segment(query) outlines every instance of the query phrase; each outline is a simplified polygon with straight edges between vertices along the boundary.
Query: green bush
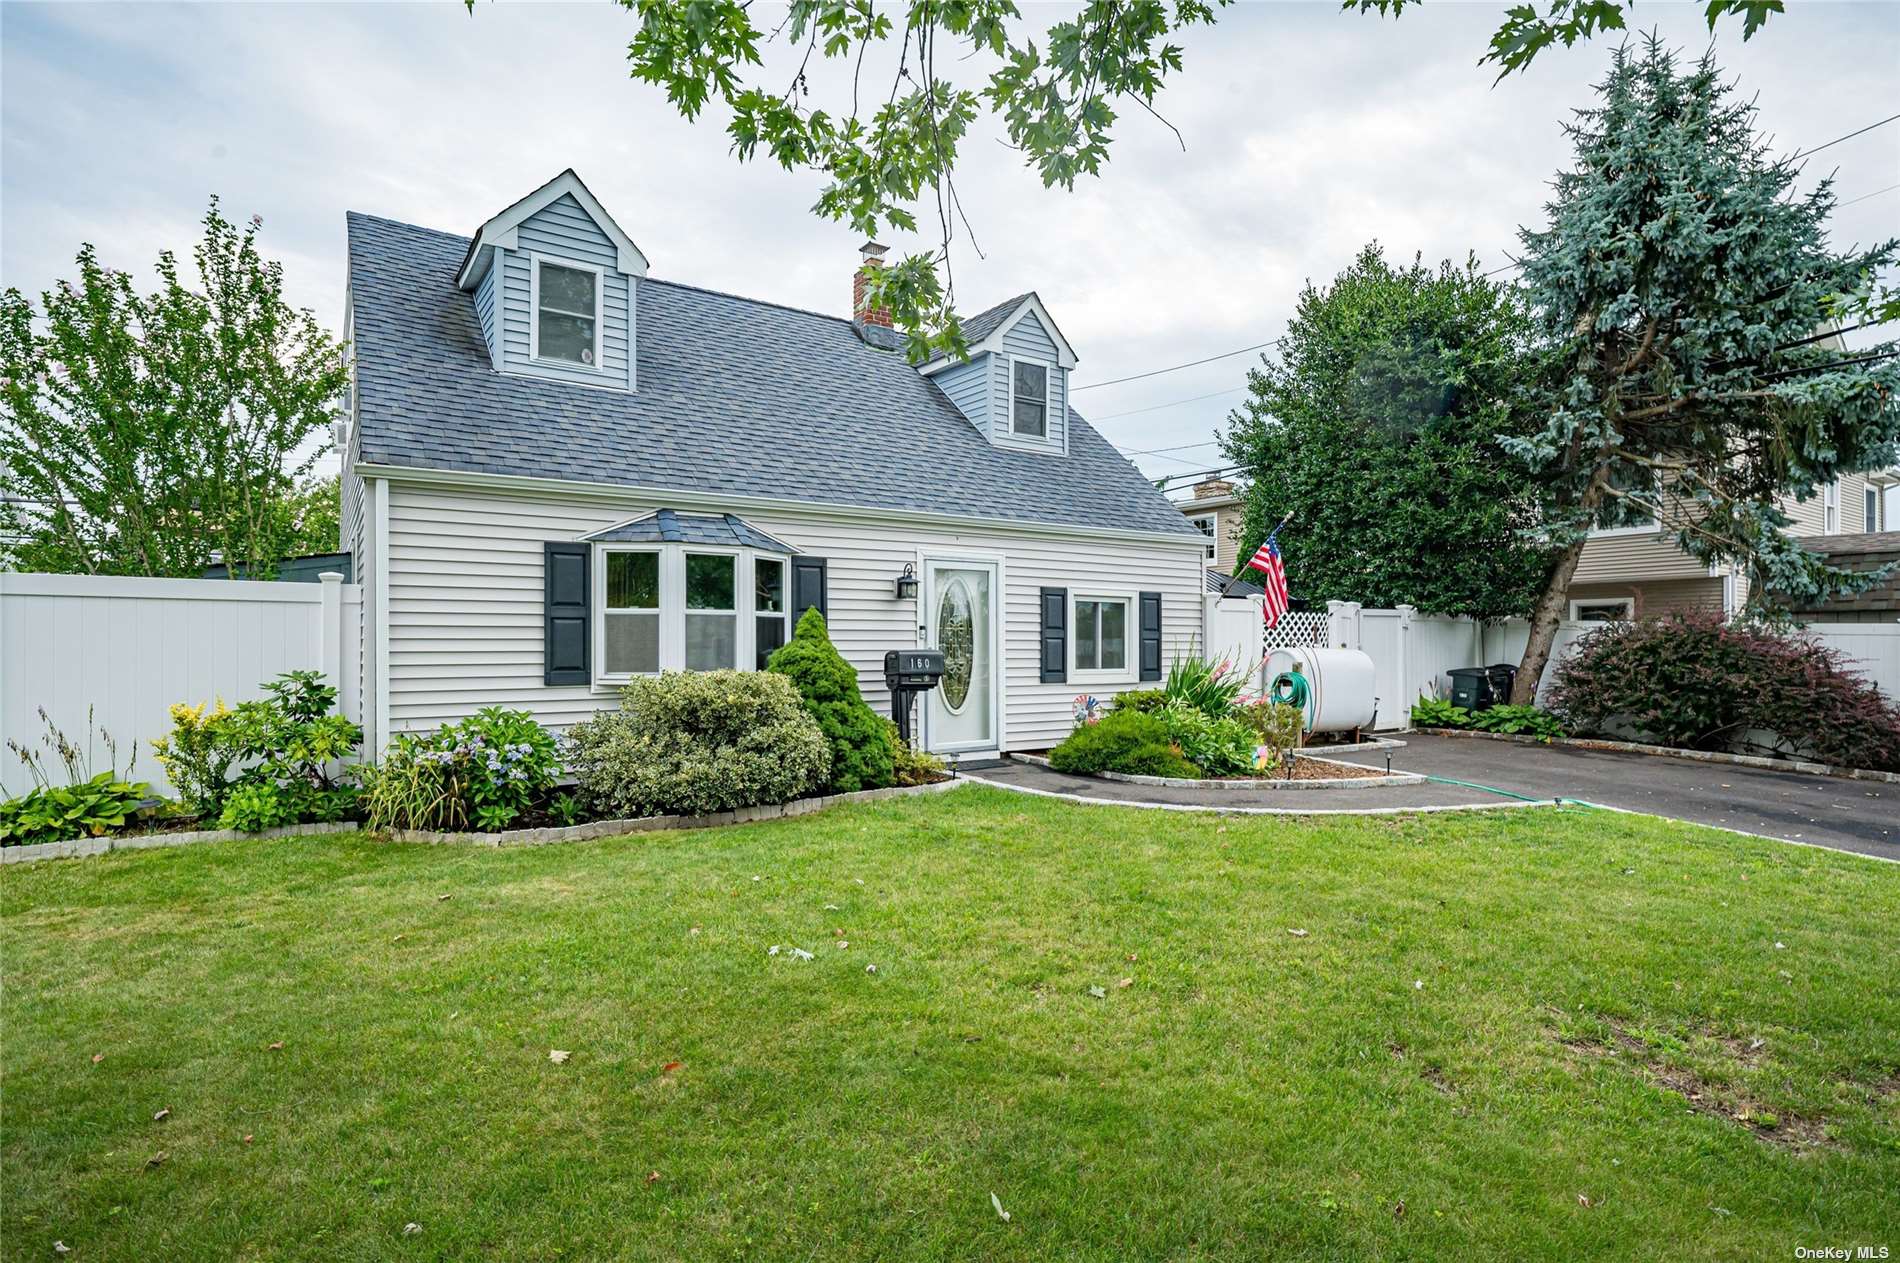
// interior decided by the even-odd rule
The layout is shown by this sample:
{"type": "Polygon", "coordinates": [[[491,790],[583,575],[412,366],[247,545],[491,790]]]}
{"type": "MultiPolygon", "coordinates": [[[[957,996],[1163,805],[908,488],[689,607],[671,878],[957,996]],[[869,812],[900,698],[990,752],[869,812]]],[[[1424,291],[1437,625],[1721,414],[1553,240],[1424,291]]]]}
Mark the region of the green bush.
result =
{"type": "Polygon", "coordinates": [[[831,791],[837,793],[886,787],[895,783],[894,753],[877,716],[861,698],[856,672],[831,645],[824,616],[813,607],[801,617],[791,639],[771,655],[766,670],[788,677],[830,746],[831,791]]]}
{"type": "Polygon", "coordinates": [[[1226,717],[1247,685],[1247,673],[1228,659],[1215,664],[1197,658],[1177,658],[1172,665],[1162,690],[1167,700],[1187,705],[1212,718],[1226,717]]]}
{"type": "MultiPolygon", "coordinates": [[[[622,710],[603,713],[568,730],[562,751],[584,807],[596,816],[613,818],[676,814],[699,815],[794,799],[821,791],[832,781],[831,744],[786,674],[744,671],[674,672],[633,681],[622,691],[622,710]]],[[[890,749],[881,730],[872,725],[867,739],[882,752],[889,768],[890,749]]]]}
{"type": "Polygon", "coordinates": [[[147,783],[129,779],[138,755],[135,742],[124,777],[117,771],[118,744],[107,731],[96,728],[89,708],[83,749],[55,724],[43,707],[38,713],[46,729],[35,746],[11,738],[6,743],[33,781],[33,788],[18,797],[6,797],[0,789],[0,846],[34,845],[100,835],[123,828],[129,819],[142,811],[151,791],[147,783]],[[93,759],[95,742],[106,749],[108,766],[95,770],[93,759]]]}
{"type": "Polygon", "coordinates": [[[1471,715],[1470,711],[1445,699],[1422,697],[1411,707],[1411,722],[1414,727],[1425,728],[1444,728],[1457,729],[1469,726],[1471,715]]]}
{"type": "Polygon", "coordinates": [[[1167,693],[1161,689],[1131,690],[1118,694],[1111,699],[1109,706],[1110,713],[1117,711],[1134,711],[1144,713],[1154,713],[1166,705],[1169,699],[1167,693]]]}
{"type": "Polygon", "coordinates": [[[263,686],[268,696],[227,709],[220,700],[211,711],[181,703],[171,707],[173,730],[153,746],[187,808],[206,820],[219,820],[224,827],[250,827],[228,823],[224,808],[240,786],[268,786],[271,795],[251,794],[237,816],[250,821],[272,816],[276,824],[345,819],[356,812],[356,789],[345,780],[342,762],[354,753],[362,739],[362,729],[336,709],[338,693],[315,671],[288,672],[263,686]],[[234,779],[230,769],[245,764],[234,779]],[[266,798],[276,805],[264,811],[266,798]]]}
{"type": "Polygon", "coordinates": [[[379,765],[360,772],[369,822],[373,828],[498,831],[510,828],[552,789],[561,767],[555,738],[525,712],[489,706],[460,722],[447,724],[428,734],[402,734],[392,741],[379,765]]]}
{"type": "Polygon", "coordinates": [[[1304,714],[1299,706],[1260,698],[1235,706],[1234,717],[1247,724],[1254,734],[1257,744],[1269,747],[1272,752],[1271,766],[1277,766],[1284,759],[1286,752],[1299,746],[1304,736],[1304,714]]]}
{"type": "Polygon", "coordinates": [[[1213,778],[1250,775],[1255,771],[1254,754],[1259,741],[1253,727],[1231,714],[1214,717],[1186,702],[1175,701],[1156,714],[1165,727],[1170,742],[1188,762],[1198,769],[1201,776],[1213,778]]]}
{"type": "Polygon", "coordinates": [[[75,784],[63,786],[40,786],[19,797],[0,801],[0,846],[32,845],[100,835],[119,829],[141,808],[149,793],[149,786],[143,783],[119,780],[109,769],[75,784]]]}
{"type": "Polygon", "coordinates": [[[1497,705],[1470,715],[1468,726],[1474,730],[1512,735],[1530,735],[1546,741],[1565,735],[1562,725],[1554,716],[1533,705],[1497,705]]]}
{"type": "Polygon", "coordinates": [[[251,832],[297,823],[297,809],[279,793],[279,787],[272,782],[259,780],[237,784],[227,795],[218,821],[219,827],[251,832]]]}
{"type": "Polygon", "coordinates": [[[913,749],[900,738],[896,724],[886,717],[884,723],[886,736],[892,746],[895,785],[912,786],[931,783],[944,779],[948,772],[943,760],[931,753],[913,749]]]}
{"type": "Polygon", "coordinates": [[[1049,753],[1051,767],[1060,772],[1079,775],[1091,775],[1106,771],[1137,775],[1192,778],[1199,774],[1170,743],[1167,726],[1159,716],[1132,709],[1113,710],[1096,723],[1082,725],[1049,753]]]}
{"type": "Polygon", "coordinates": [[[169,709],[173,727],[170,733],[153,741],[152,748],[185,809],[206,820],[218,820],[232,785],[230,770],[242,757],[233,713],[219,698],[214,705],[177,703],[169,709]]]}

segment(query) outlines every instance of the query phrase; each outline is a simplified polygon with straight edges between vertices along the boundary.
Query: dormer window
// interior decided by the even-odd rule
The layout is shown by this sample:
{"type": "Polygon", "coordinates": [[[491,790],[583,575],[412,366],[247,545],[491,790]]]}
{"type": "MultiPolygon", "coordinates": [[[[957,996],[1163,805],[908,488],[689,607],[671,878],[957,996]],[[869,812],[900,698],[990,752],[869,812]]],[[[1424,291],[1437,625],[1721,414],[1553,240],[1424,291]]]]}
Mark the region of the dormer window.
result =
{"type": "Polygon", "coordinates": [[[529,352],[533,358],[593,367],[600,363],[601,294],[603,286],[600,268],[538,258],[534,262],[534,345],[529,352]]]}
{"type": "Polygon", "coordinates": [[[1040,438],[1046,437],[1048,422],[1048,369],[1046,365],[1020,359],[1013,361],[1011,401],[1012,433],[1040,438]]]}

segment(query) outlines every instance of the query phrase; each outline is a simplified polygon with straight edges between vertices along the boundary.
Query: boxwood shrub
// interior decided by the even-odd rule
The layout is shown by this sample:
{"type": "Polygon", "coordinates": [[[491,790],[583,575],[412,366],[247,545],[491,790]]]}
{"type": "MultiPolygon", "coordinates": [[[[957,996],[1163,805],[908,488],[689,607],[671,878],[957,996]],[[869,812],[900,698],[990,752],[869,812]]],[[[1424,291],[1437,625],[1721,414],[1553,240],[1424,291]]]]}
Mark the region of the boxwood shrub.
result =
{"type": "Polygon", "coordinates": [[[1107,771],[1153,776],[1195,778],[1201,773],[1170,744],[1168,726],[1159,716],[1130,709],[1120,709],[1112,711],[1096,723],[1081,725],[1049,754],[1051,767],[1058,771],[1082,776],[1107,771]]]}
{"type": "Polygon", "coordinates": [[[1799,755],[1842,766],[1900,771],[1900,710],[1853,670],[1840,653],[1793,629],[1728,624],[1717,616],[1694,614],[1607,625],[1589,635],[1557,669],[1550,696],[1552,708],[1572,732],[1618,736],[1632,733],[1654,743],[1697,750],[1743,750],[1780,756],[1799,755]]]}
{"type": "Polygon", "coordinates": [[[563,762],[576,779],[578,796],[587,813],[599,818],[705,814],[789,800],[824,791],[831,778],[831,747],[788,678],[777,673],[729,671],[667,672],[658,677],[635,679],[622,690],[622,710],[601,714],[570,729],[563,745],[563,762]]]}

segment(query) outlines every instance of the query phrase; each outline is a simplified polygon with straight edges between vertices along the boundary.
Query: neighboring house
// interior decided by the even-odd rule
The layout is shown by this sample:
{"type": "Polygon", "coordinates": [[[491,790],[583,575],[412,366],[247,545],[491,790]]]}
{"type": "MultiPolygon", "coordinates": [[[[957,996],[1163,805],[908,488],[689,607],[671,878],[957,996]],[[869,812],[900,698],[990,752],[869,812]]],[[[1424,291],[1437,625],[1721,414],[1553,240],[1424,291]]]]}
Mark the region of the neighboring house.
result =
{"type": "Polygon", "coordinates": [[[862,278],[883,249],[868,245],[855,285],[853,318],[834,317],[653,278],[644,254],[570,170],[484,222],[472,238],[351,213],[345,337],[355,357],[344,471],[343,537],[365,589],[364,708],[371,747],[498,703],[559,728],[613,705],[621,683],[662,669],[757,668],[809,607],[820,608],[870,704],[887,713],[884,652],[928,643],[945,650],[947,679],[921,706],[923,740],[934,750],[971,754],[1053,745],[1069,733],[1076,693],[1108,694],[1162,677],[1168,659],[1200,651],[1204,581],[1202,539],[1169,501],[1066,404],[1075,354],[1036,294],[1027,294],[965,320],[970,360],[910,365],[886,313],[865,309],[862,278]]]}
{"type": "MultiPolygon", "coordinates": [[[[1710,566],[1691,557],[1674,542],[1674,531],[1653,521],[1644,525],[1594,531],[1584,548],[1569,593],[1568,618],[1589,622],[1695,610],[1734,615],[1742,609],[1748,598],[1746,579],[1731,566],[1710,566]]],[[[1828,541],[1862,536],[1900,523],[1900,468],[1844,475],[1803,502],[1787,496],[1779,504],[1792,521],[1788,529],[1812,550],[1830,552],[1836,547],[1828,541]]]]}
{"type": "MultiPolygon", "coordinates": [[[[1887,529],[1876,533],[1802,538],[1800,542],[1810,550],[1826,555],[1831,565],[1852,571],[1869,572],[1891,567],[1884,580],[1872,588],[1850,597],[1840,597],[1821,605],[1796,608],[1791,612],[1803,622],[1856,623],[1900,623],[1900,529],[1887,529]]],[[[1900,514],[1893,520],[1882,525],[1900,528],[1900,514]]]]}
{"type": "Polygon", "coordinates": [[[1178,503],[1180,510],[1204,537],[1206,566],[1231,576],[1238,561],[1236,556],[1244,513],[1244,501],[1232,483],[1210,474],[1194,486],[1192,499],[1178,503]]]}

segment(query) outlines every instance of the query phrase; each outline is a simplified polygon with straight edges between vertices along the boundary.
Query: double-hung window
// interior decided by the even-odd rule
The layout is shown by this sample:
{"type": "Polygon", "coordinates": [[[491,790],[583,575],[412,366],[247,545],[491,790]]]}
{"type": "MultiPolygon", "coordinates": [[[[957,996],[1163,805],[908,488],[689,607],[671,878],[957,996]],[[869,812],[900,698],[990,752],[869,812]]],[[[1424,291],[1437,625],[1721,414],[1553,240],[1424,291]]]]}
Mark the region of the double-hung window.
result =
{"type": "Polygon", "coordinates": [[[1823,490],[1823,533],[1830,535],[1839,533],[1841,528],[1841,483],[1836,479],[1825,486],[1823,490]]]}
{"type": "Polygon", "coordinates": [[[766,659],[789,635],[789,560],[784,556],[746,548],[716,548],[680,543],[601,543],[594,547],[596,684],[614,685],[634,676],[669,670],[717,670],[764,664],[766,659]]]}
{"type": "Polygon", "coordinates": [[[1121,677],[1132,678],[1129,639],[1132,599],[1125,595],[1080,594],[1074,598],[1072,624],[1073,668],[1080,678],[1110,680],[1121,677]]]}
{"type": "Polygon", "coordinates": [[[1207,537],[1205,560],[1211,565],[1216,561],[1218,548],[1217,533],[1217,514],[1202,514],[1190,517],[1189,521],[1207,537]]]}
{"type": "Polygon", "coordinates": [[[604,555],[605,593],[601,616],[604,648],[601,658],[603,673],[615,676],[657,673],[661,668],[661,551],[612,550],[604,555]]]}
{"type": "Polygon", "coordinates": [[[538,258],[534,260],[534,358],[592,368],[599,366],[602,274],[596,269],[538,258]]]}
{"type": "Polygon", "coordinates": [[[1016,358],[1012,364],[1011,387],[1011,430],[1014,434],[1038,438],[1046,438],[1048,430],[1048,367],[1043,364],[1016,358]]]}

